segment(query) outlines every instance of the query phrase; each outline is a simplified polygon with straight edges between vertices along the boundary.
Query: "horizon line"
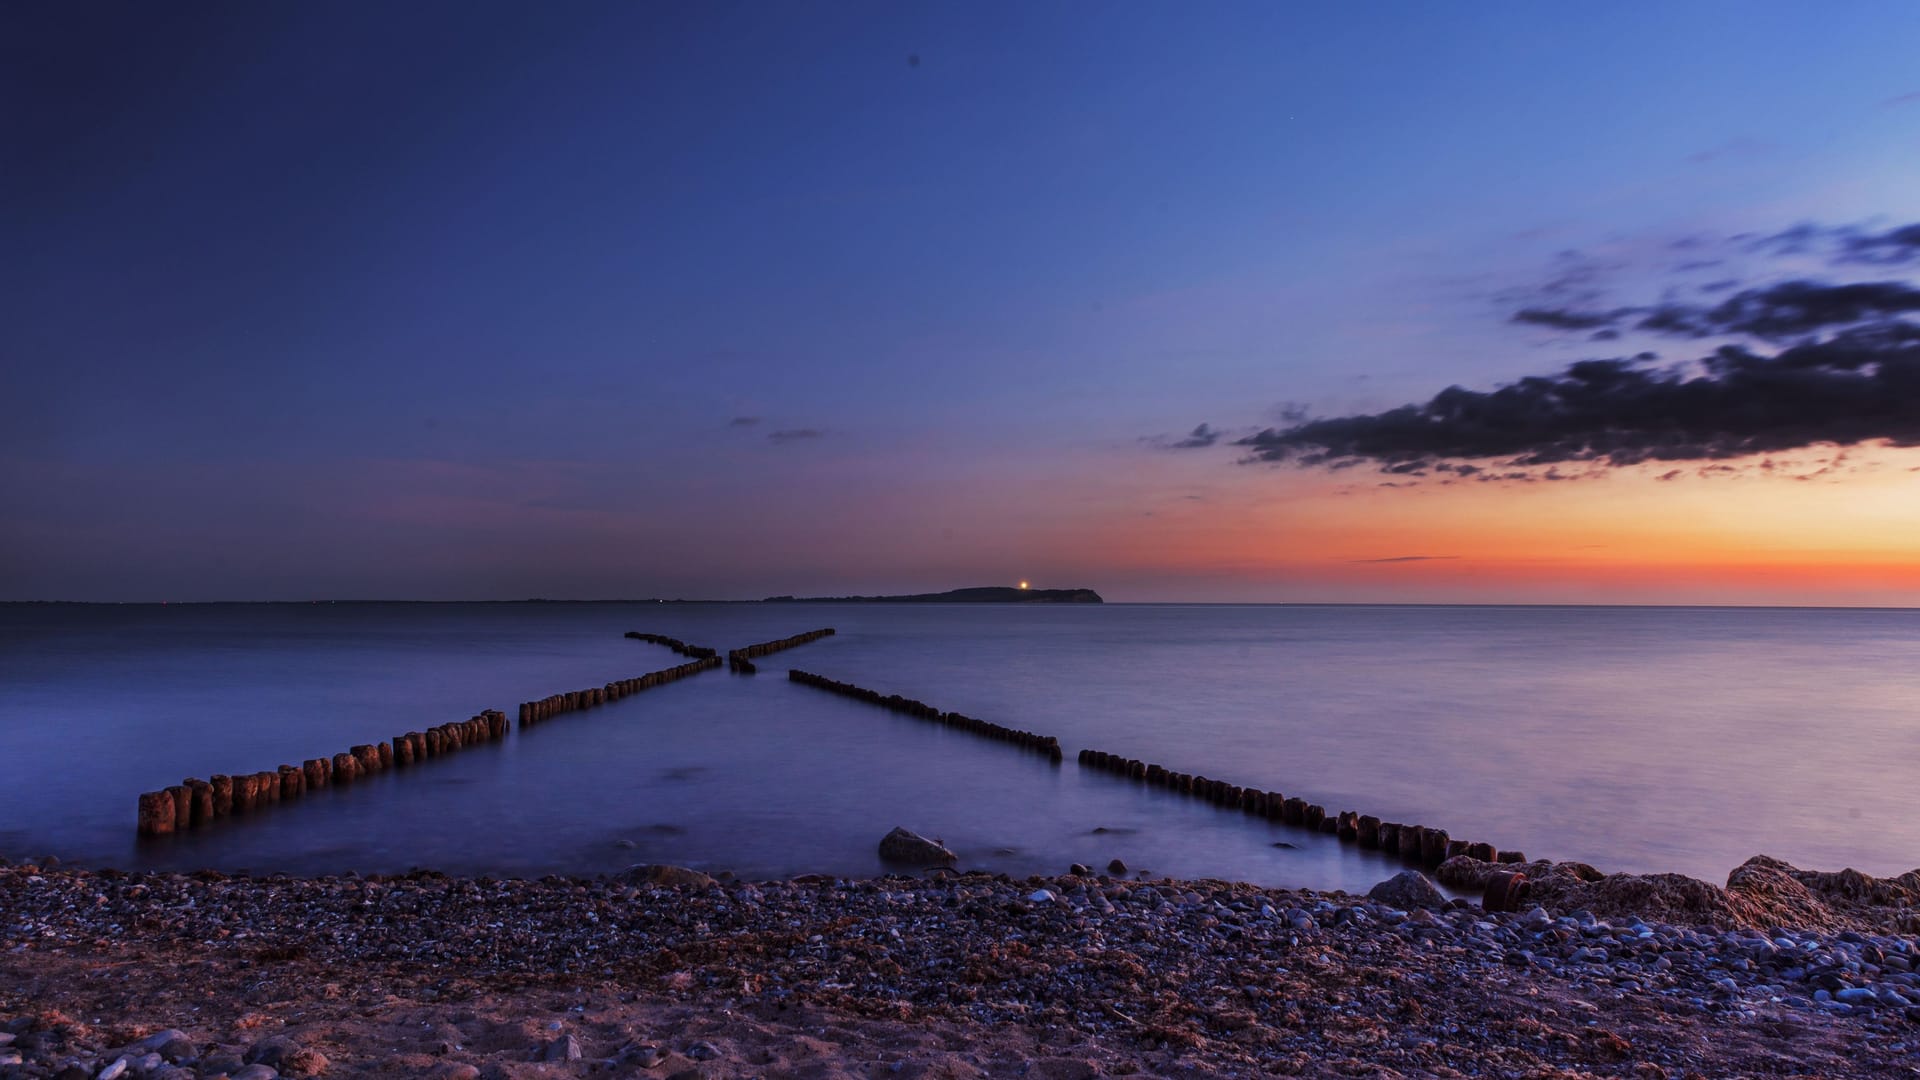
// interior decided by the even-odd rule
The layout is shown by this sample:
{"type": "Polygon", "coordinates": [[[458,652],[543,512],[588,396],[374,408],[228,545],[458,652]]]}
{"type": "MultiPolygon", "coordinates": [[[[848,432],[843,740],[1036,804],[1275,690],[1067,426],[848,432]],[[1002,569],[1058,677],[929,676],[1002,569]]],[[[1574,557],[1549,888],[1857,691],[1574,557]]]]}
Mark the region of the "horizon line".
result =
{"type": "Polygon", "coordinates": [[[914,605],[949,608],[1006,607],[1082,608],[1124,606],[1318,607],[1389,608],[1525,608],[1564,609],[1920,611],[1920,605],[1860,604],[1707,603],[1620,603],[1484,601],[1216,601],[1202,600],[1120,601],[1104,600],[1099,604],[981,602],[891,601],[883,605],[869,601],[832,599],[804,600],[665,598],[558,599],[533,597],[512,599],[407,599],[403,598],[215,600],[0,600],[0,607],[27,606],[207,606],[435,604],[585,604],[780,605],[896,606],[914,605]]]}

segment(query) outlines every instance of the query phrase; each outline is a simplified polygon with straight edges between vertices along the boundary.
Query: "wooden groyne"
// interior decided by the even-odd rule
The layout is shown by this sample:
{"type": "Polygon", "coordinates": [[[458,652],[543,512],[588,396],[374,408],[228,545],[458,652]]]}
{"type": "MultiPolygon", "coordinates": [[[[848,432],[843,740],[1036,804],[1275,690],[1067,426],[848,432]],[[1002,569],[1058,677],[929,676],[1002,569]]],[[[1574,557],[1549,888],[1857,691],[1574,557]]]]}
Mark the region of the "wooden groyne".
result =
{"type": "MultiPolygon", "coordinates": [[[[1454,839],[1446,830],[1387,821],[1352,811],[1329,812],[1324,806],[1274,791],[1236,785],[1220,779],[1170,770],[1164,766],[1089,748],[1078,753],[1078,764],[1200,799],[1256,817],[1333,835],[1341,842],[1398,856],[1405,861],[1431,871],[1447,859],[1462,854],[1489,863],[1525,863],[1526,857],[1519,851],[1501,851],[1491,844],[1454,839]]],[[[1526,896],[1523,878],[1518,874],[1503,875],[1496,899],[1495,890],[1489,889],[1488,902],[1515,903],[1526,896]]]]}
{"type": "Polygon", "coordinates": [[[709,655],[690,662],[637,677],[609,682],[601,686],[551,695],[541,700],[521,703],[518,710],[519,727],[523,730],[536,724],[560,715],[609,703],[642,691],[719,667],[721,660],[708,649],[709,655]]]}
{"type": "Polygon", "coordinates": [[[308,759],[300,765],[282,764],[276,770],[236,775],[216,774],[205,780],[190,778],[175,786],[139,795],[137,808],[137,830],[142,837],[166,835],[205,825],[221,818],[257,813],[277,803],[292,801],[320,788],[345,784],[395,767],[405,767],[468,747],[505,738],[509,727],[505,713],[488,709],[464,721],[439,725],[428,730],[407,732],[383,743],[355,745],[345,752],[308,759]]]}
{"type": "Polygon", "coordinates": [[[789,681],[807,685],[959,730],[1015,745],[1047,756],[1055,763],[1062,761],[1063,755],[1057,738],[1011,728],[955,712],[944,712],[923,702],[898,695],[883,695],[875,691],[795,669],[789,669],[789,681]]]}
{"type": "Polygon", "coordinates": [[[742,674],[755,674],[757,666],[751,663],[752,659],[809,643],[834,634],[835,629],[828,627],[810,631],[782,639],[752,645],[728,651],[728,663],[731,671],[742,674]]]}
{"type": "Polygon", "coordinates": [[[624,634],[625,638],[637,640],[664,646],[680,655],[696,659],[709,659],[718,657],[717,650],[693,645],[672,637],[635,631],[629,631],[624,634]]]}

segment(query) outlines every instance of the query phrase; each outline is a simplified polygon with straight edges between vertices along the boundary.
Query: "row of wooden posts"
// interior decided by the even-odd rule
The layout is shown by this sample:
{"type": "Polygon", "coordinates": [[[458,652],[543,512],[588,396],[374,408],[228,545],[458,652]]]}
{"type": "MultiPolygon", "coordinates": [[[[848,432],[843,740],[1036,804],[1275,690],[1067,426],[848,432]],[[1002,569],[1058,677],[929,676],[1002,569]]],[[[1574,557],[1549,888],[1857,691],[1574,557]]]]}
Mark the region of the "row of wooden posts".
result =
{"type": "Polygon", "coordinates": [[[706,659],[718,657],[717,651],[710,648],[692,645],[678,639],[662,635],[632,631],[627,631],[623,637],[665,646],[680,655],[696,659],[706,659]]]}
{"type": "Polygon", "coordinates": [[[521,703],[518,710],[519,725],[522,729],[563,714],[617,701],[632,694],[719,667],[721,662],[717,655],[708,655],[700,659],[637,677],[609,682],[602,686],[551,695],[541,700],[521,703]]]}
{"type": "Polygon", "coordinates": [[[1062,760],[1063,754],[1057,738],[1011,728],[955,712],[944,712],[923,702],[898,695],[883,695],[875,691],[791,668],[788,675],[792,681],[852,698],[946,726],[1012,744],[1047,756],[1056,763],[1062,760]]]}
{"type": "MultiPolygon", "coordinates": [[[[1519,851],[1502,851],[1489,843],[1453,839],[1446,830],[1386,821],[1349,810],[1330,814],[1323,806],[1274,791],[1239,786],[1220,779],[1169,770],[1164,766],[1088,748],[1079,752],[1078,764],[1206,800],[1215,804],[1239,809],[1249,815],[1334,835],[1342,842],[1399,856],[1404,860],[1432,871],[1448,858],[1462,855],[1488,863],[1520,864],[1527,858],[1519,851]]],[[[1490,910],[1508,910],[1525,898],[1528,891],[1523,874],[1508,872],[1493,875],[1484,901],[1490,910]]]]}
{"type": "Polygon", "coordinates": [[[385,743],[356,745],[346,752],[307,760],[300,766],[281,764],[277,770],[237,775],[215,774],[206,780],[190,778],[178,785],[138,796],[137,832],[147,836],[165,835],[197,827],[221,818],[256,813],[276,803],[297,799],[308,791],[343,784],[392,768],[408,766],[471,746],[504,738],[509,726],[504,713],[488,709],[467,720],[400,735],[385,743]]]}
{"type": "Polygon", "coordinates": [[[728,651],[728,663],[731,671],[741,674],[753,674],[757,672],[757,666],[751,663],[751,659],[809,643],[834,634],[834,628],[828,627],[806,632],[782,639],[752,645],[728,651]]]}

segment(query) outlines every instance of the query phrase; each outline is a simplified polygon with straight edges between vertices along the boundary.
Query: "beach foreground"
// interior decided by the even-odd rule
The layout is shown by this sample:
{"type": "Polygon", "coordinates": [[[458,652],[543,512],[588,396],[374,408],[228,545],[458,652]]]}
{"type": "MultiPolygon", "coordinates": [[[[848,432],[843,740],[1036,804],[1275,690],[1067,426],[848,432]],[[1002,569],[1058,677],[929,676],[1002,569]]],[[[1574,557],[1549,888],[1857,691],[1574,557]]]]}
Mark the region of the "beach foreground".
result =
{"type": "Polygon", "coordinates": [[[20,864],[0,869],[0,1075],[270,1078],[315,1075],[792,1077],[1151,1076],[1913,1076],[1920,1059],[1920,976],[1904,886],[1800,912],[1812,925],[1745,926],[1785,909],[1698,902],[1660,878],[1567,887],[1577,874],[1534,863],[1548,908],[1493,915],[1465,905],[1410,911],[1346,894],[1264,889],[1214,881],[1128,881],[1088,876],[1017,880],[981,874],[734,884],[668,868],[598,879],[489,880],[424,873],[390,878],[131,874],[20,864]],[[1604,909],[1628,896],[1660,915],[1604,909]]]}

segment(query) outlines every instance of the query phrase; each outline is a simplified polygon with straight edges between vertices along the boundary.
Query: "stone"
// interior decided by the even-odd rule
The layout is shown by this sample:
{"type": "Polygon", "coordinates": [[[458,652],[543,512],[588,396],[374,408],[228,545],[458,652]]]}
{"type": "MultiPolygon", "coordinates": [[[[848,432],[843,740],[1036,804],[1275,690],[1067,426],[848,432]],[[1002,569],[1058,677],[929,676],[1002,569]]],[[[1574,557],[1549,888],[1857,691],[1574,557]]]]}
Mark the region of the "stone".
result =
{"type": "Polygon", "coordinates": [[[1069,873],[1075,876],[1085,876],[1090,873],[1090,869],[1083,864],[1075,863],[1070,866],[1069,873]]]}
{"type": "Polygon", "coordinates": [[[125,1053],[136,1056],[150,1052],[158,1051],[170,1060],[176,1060],[181,1057],[195,1057],[192,1046],[185,1033],[177,1029],[168,1028],[150,1035],[128,1045],[124,1049],[125,1053]],[[169,1053],[166,1047],[176,1042],[185,1043],[187,1052],[183,1054],[169,1053]]]}
{"type": "Polygon", "coordinates": [[[881,840],[878,846],[878,853],[884,861],[925,864],[950,864],[957,861],[957,855],[936,840],[932,840],[897,826],[881,840]]]}
{"type": "Polygon", "coordinates": [[[685,1052],[685,1056],[691,1060],[699,1061],[716,1059],[722,1056],[722,1052],[711,1042],[701,1041],[691,1044],[685,1052]]]}
{"type": "Polygon", "coordinates": [[[230,1080],[277,1080],[279,1073],[274,1069],[265,1065],[256,1063],[248,1065],[238,1071],[231,1074],[230,1080]]]}
{"type": "Polygon", "coordinates": [[[707,888],[717,884],[714,878],[702,872],[683,867],[665,864],[639,864],[619,874],[619,880],[628,884],[655,886],[707,888]]]}
{"type": "Polygon", "coordinates": [[[100,1070],[95,1076],[95,1080],[117,1080],[128,1072],[130,1060],[127,1056],[121,1056],[100,1070]]]}
{"type": "Polygon", "coordinates": [[[282,1036],[275,1036],[258,1041],[248,1050],[245,1059],[248,1064],[258,1064],[277,1069],[302,1048],[296,1041],[282,1036]]]}
{"type": "Polygon", "coordinates": [[[1128,871],[1128,866],[1120,858],[1114,858],[1108,865],[1108,870],[1111,874],[1120,875],[1125,875],[1128,871]]]}
{"type": "Polygon", "coordinates": [[[316,1077],[325,1073],[330,1063],[324,1054],[313,1048],[301,1047],[286,1055],[280,1064],[279,1069],[283,1076],[296,1077],[316,1077]]]}
{"type": "Polygon", "coordinates": [[[549,1062],[576,1061],[582,1059],[583,1053],[579,1041],[572,1033],[547,1043],[542,1052],[542,1060],[549,1062]]]}
{"type": "Polygon", "coordinates": [[[1446,900],[1435,885],[1423,874],[1414,870],[1407,870],[1377,884],[1367,893],[1368,898],[1401,910],[1434,909],[1445,907],[1446,900]]]}
{"type": "Polygon", "coordinates": [[[668,1056],[653,1044],[635,1043],[622,1048],[615,1058],[616,1064],[636,1064],[643,1068],[650,1069],[661,1063],[668,1056]]]}

